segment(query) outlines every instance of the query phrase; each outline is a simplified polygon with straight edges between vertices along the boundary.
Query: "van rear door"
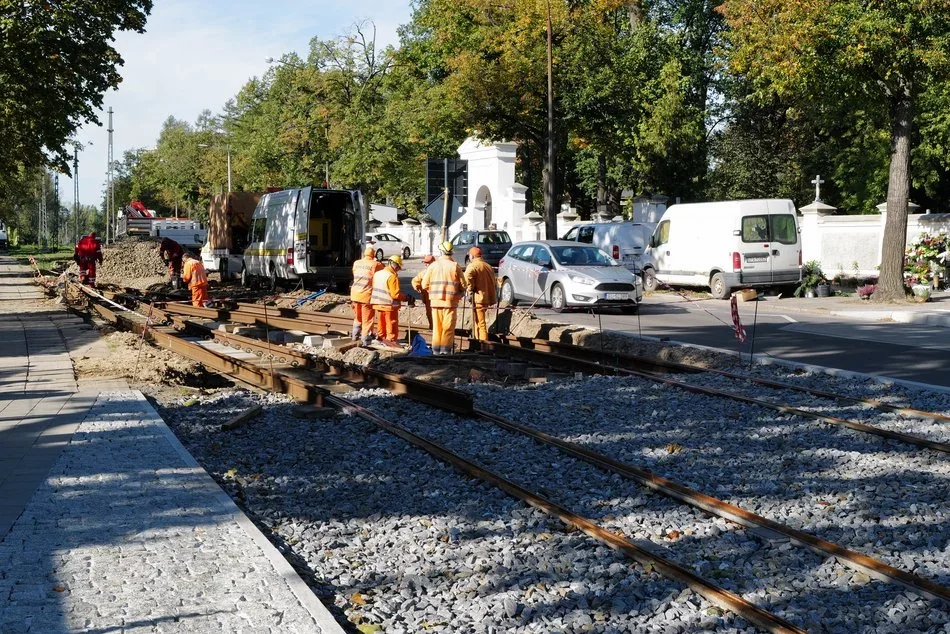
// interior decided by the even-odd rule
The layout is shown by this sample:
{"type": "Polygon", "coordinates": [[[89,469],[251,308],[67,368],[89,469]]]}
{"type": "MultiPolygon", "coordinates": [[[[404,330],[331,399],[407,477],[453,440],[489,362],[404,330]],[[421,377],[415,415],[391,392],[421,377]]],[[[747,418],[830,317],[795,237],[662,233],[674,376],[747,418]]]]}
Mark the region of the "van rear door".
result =
{"type": "Polygon", "coordinates": [[[769,237],[769,215],[764,208],[762,212],[740,216],[739,239],[739,252],[741,256],[741,283],[746,284],[767,284],[772,281],[771,244],[769,237]]]}
{"type": "Polygon", "coordinates": [[[311,272],[308,267],[309,253],[309,224],[312,187],[308,186],[300,190],[296,206],[296,211],[293,242],[293,251],[288,254],[288,261],[293,258],[291,269],[298,275],[303,275],[311,272]]]}
{"type": "Polygon", "coordinates": [[[801,248],[794,207],[790,200],[769,200],[769,211],[770,261],[773,284],[791,284],[799,281],[801,277],[800,264],[800,258],[801,248]]]}

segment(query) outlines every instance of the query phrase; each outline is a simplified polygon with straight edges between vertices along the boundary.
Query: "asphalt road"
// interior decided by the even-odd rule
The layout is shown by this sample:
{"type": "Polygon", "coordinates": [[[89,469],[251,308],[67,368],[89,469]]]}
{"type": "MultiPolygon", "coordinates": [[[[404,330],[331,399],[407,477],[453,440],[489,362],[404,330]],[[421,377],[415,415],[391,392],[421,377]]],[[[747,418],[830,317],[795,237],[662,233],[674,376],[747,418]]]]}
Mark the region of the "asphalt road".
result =
{"type": "MultiPolygon", "coordinates": [[[[647,296],[638,315],[622,315],[617,311],[555,313],[544,306],[532,309],[538,316],[552,321],[630,333],[636,335],[740,352],[748,358],[751,353],[783,360],[950,388],[950,328],[833,316],[828,310],[808,311],[805,299],[766,300],[739,304],[741,320],[748,338],[741,346],[734,335],[729,302],[709,299],[704,301],[684,302],[674,295],[661,293],[647,296]]],[[[407,260],[406,267],[400,274],[403,289],[408,291],[410,278],[423,267],[418,259],[407,260]]]]}

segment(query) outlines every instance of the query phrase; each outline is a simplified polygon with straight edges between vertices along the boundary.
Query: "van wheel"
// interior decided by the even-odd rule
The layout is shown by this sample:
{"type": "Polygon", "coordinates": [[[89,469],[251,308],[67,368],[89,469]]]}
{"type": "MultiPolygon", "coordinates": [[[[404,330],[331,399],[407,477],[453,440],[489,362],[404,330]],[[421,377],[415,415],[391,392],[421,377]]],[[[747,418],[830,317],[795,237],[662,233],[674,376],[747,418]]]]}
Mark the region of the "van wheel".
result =
{"type": "Polygon", "coordinates": [[[402,252],[402,256],[405,260],[409,258],[411,253],[409,247],[405,247],[402,252]]]}
{"type": "Polygon", "coordinates": [[[550,290],[550,302],[552,310],[559,313],[564,311],[566,307],[566,301],[563,287],[559,284],[555,283],[550,290]]]}
{"type": "Polygon", "coordinates": [[[710,283],[710,290],[714,299],[725,299],[729,296],[731,289],[726,283],[724,277],[721,273],[717,273],[712,276],[710,283]]]}
{"type": "Polygon", "coordinates": [[[376,251],[375,257],[377,261],[382,262],[384,257],[384,252],[380,249],[376,251]]]}
{"type": "Polygon", "coordinates": [[[510,280],[506,278],[503,282],[501,290],[501,303],[511,306],[517,306],[517,301],[514,294],[513,286],[510,280]]]}
{"type": "Polygon", "coordinates": [[[643,286],[645,291],[656,291],[658,287],[658,281],[653,270],[654,269],[644,269],[642,273],[642,278],[643,286]]]}

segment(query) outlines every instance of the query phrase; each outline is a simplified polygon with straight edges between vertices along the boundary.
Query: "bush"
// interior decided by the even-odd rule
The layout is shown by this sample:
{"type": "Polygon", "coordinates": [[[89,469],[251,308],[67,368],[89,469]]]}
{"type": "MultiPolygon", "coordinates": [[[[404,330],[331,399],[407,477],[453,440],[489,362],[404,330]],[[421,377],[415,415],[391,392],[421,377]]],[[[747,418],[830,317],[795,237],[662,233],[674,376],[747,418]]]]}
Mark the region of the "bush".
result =
{"type": "Polygon", "coordinates": [[[827,283],[827,280],[822,271],[819,260],[812,260],[807,262],[803,265],[801,282],[794,292],[795,297],[799,297],[808,289],[813,289],[823,283],[827,283]]]}

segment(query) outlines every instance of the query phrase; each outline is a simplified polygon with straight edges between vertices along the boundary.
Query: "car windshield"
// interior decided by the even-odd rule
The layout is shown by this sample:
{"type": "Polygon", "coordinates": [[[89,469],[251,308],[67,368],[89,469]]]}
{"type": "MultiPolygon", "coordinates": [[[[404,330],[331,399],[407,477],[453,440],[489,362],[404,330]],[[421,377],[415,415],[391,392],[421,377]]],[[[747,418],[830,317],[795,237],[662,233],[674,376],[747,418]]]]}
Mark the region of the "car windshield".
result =
{"type": "Polygon", "coordinates": [[[511,242],[510,236],[504,231],[496,231],[492,232],[486,232],[478,234],[478,243],[483,245],[500,244],[510,244],[511,242]]]}
{"type": "Polygon", "coordinates": [[[568,246],[556,246],[552,247],[555,260],[560,264],[567,266],[612,266],[613,262],[612,258],[600,249],[595,247],[583,245],[572,245],[568,246]]]}

